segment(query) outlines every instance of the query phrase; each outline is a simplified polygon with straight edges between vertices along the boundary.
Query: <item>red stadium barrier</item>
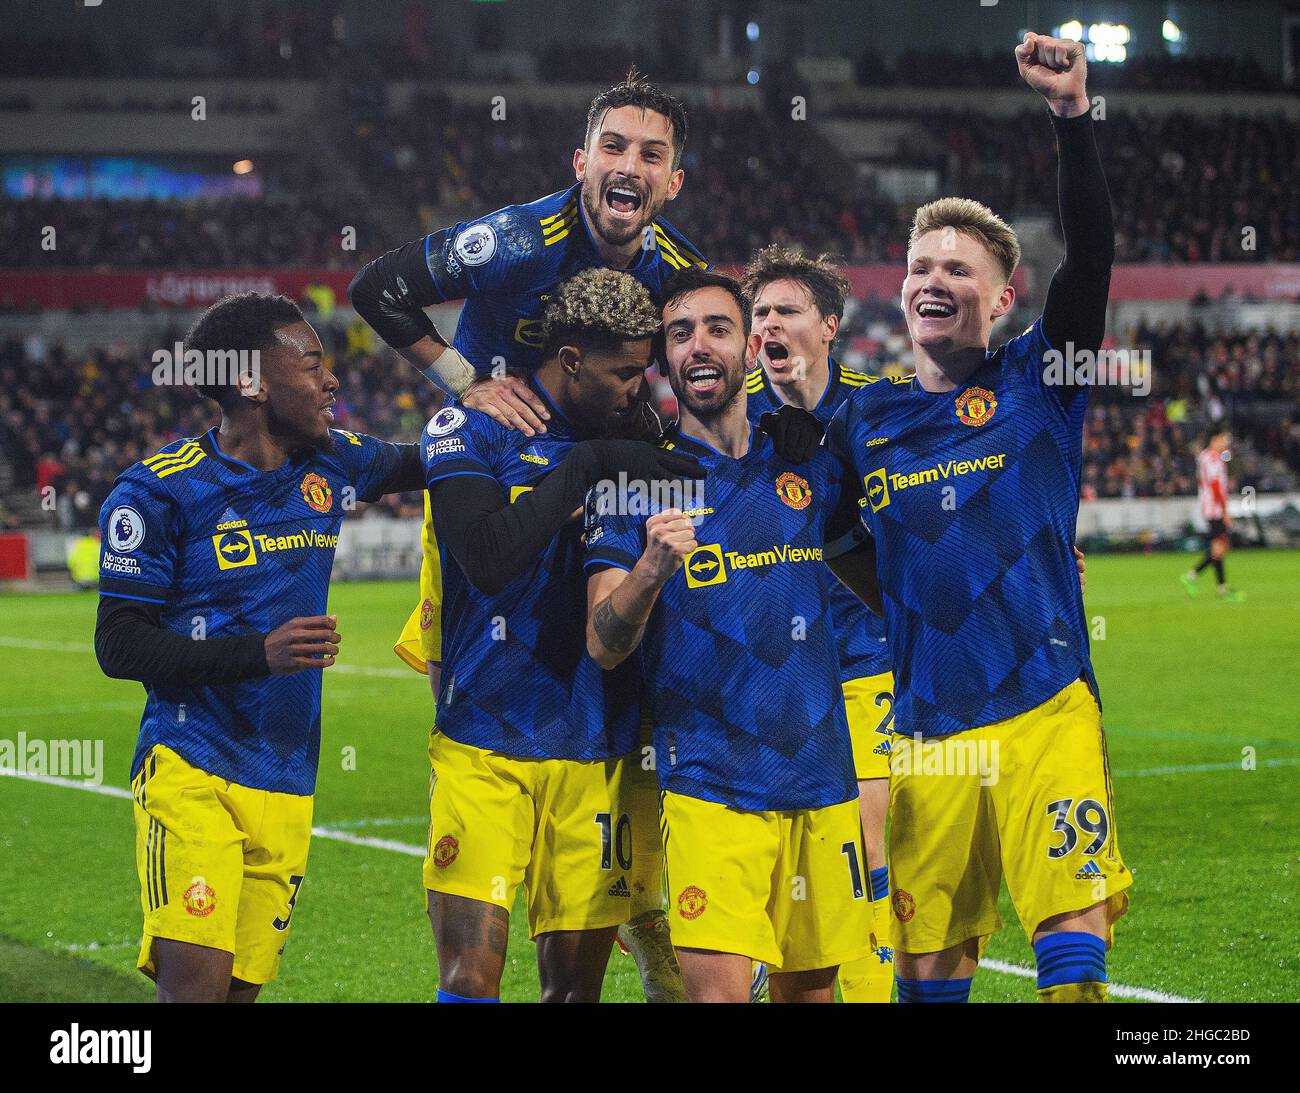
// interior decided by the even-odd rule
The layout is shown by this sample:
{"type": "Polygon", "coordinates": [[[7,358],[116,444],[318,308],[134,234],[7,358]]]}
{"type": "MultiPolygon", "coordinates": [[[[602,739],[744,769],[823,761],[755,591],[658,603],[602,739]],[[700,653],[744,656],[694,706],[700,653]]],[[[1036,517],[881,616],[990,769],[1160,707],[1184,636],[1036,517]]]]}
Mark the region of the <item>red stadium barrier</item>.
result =
{"type": "Polygon", "coordinates": [[[0,533],[0,580],[25,580],[30,578],[30,558],[27,535],[21,533],[0,533]]]}
{"type": "MultiPolygon", "coordinates": [[[[10,311],[167,308],[198,310],[231,293],[250,291],[282,293],[298,299],[309,284],[328,285],[342,305],[353,270],[284,268],[272,269],[90,271],[86,270],[0,270],[0,309],[10,311]]],[[[1300,299],[1300,264],[1126,264],[1115,267],[1110,294],[1113,300],[1178,300],[1204,294],[1217,299],[1226,290],[1263,299],[1300,299]]],[[[900,264],[855,265],[846,269],[854,295],[893,298],[900,291],[903,272],[900,264]]],[[[1012,283],[1023,291],[1023,270],[1018,270],[1012,283]]]]}

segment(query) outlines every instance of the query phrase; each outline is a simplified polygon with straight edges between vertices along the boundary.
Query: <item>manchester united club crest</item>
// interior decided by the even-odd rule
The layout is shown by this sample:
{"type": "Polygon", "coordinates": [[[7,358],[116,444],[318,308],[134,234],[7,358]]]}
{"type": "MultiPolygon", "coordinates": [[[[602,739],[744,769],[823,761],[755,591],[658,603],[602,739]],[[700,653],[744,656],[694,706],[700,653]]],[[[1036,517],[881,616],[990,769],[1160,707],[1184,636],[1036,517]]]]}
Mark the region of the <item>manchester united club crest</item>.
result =
{"type": "Polygon", "coordinates": [[[300,485],[300,490],[304,499],[313,510],[320,513],[328,513],[332,506],[332,491],[327,480],[320,475],[313,472],[306,475],[300,485]]]}
{"type": "Polygon", "coordinates": [[[784,503],[795,510],[805,509],[811,503],[812,495],[809,483],[803,478],[792,472],[785,472],[780,475],[776,481],[775,486],[778,494],[784,503]]]}
{"type": "Polygon", "coordinates": [[[452,835],[445,835],[437,841],[433,849],[433,860],[436,867],[445,868],[453,863],[458,855],[459,849],[458,841],[452,835]]]}
{"type": "Polygon", "coordinates": [[[910,893],[902,889],[896,889],[892,896],[892,902],[895,915],[900,922],[908,922],[913,918],[915,911],[915,901],[910,893]]]}
{"type": "Polygon", "coordinates": [[[977,387],[971,387],[963,391],[957,398],[955,404],[956,415],[961,422],[969,426],[982,426],[995,414],[998,403],[993,393],[989,390],[977,387]]]}
{"type": "Polygon", "coordinates": [[[421,631],[427,631],[431,627],[434,621],[435,613],[434,605],[431,599],[425,598],[421,605],[419,624],[421,631]]]}
{"type": "Polygon", "coordinates": [[[183,902],[186,911],[193,916],[203,918],[209,916],[216,908],[217,900],[214,890],[206,884],[204,880],[196,877],[184,893],[183,902]]]}
{"type": "Polygon", "coordinates": [[[688,885],[680,894],[677,901],[679,913],[684,919],[691,920],[699,917],[705,910],[708,902],[706,893],[698,887],[688,885]]]}

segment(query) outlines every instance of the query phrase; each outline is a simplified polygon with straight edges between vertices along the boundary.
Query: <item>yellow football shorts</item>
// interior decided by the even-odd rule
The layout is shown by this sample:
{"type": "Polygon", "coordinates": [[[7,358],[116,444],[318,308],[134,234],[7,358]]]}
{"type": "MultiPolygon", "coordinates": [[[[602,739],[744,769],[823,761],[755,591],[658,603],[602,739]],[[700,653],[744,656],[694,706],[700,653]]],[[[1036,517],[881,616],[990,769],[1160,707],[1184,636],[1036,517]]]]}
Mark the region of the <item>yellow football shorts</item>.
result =
{"type": "Polygon", "coordinates": [[[156,973],[153,938],[171,939],[223,950],[234,954],[233,977],[258,985],[275,979],[306,868],[311,831],[313,797],[248,788],[193,767],[168,747],[155,745],[132,783],[136,832],[136,859],[144,918],[144,934],[137,965],[151,979],[156,973]]]}
{"type": "Polygon", "coordinates": [[[872,923],[857,798],[819,809],[784,811],[748,811],[665,791],[661,796],[661,819],[671,935],[674,946],[745,955],[767,964],[773,971],[792,972],[834,967],[869,953],[872,923]]]}
{"type": "Polygon", "coordinates": [[[661,867],[653,770],[643,770],[639,752],[620,758],[588,761],[513,757],[456,742],[435,729],[431,734],[430,832],[423,873],[427,890],[476,899],[511,910],[521,880],[526,888],[530,936],[554,931],[599,929],[624,924],[658,888],[661,867]]]}
{"type": "Polygon", "coordinates": [[[909,953],[932,952],[993,933],[1003,926],[996,909],[1003,873],[1021,924],[1029,936],[1047,918],[1105,902],[1109,912],[1108,946],[1115,922],[1127,909],[1131,875],[1122,862],[1117,841],[1112,787],[1100,710],[1086,682],[1076,681],[1036,708],[1003,721],[918,744],[914,737],[894,736],[890,801],[890,865],[895,947],[909,953]]]}
{"type": "Polygon", "coordinates": [[[421,534],[422,558],[420,577],[420,600],[410,615],[393,649],[397,656],[415,670],[422,673],[427,672],[428,663],[440,664],[442,659],[441,638],[441,608],[442,602],[441,559],[434,531],[429,496],[427,489],[424,495],[424,521],[421,534]]]}
{"type": "Polygon", "coordinates": [[[855,776],[858,781],[889,777],[894,699],[894,679],[891,671],[877,675],[852,680],[842,684],[852,746],[855,776]]]}

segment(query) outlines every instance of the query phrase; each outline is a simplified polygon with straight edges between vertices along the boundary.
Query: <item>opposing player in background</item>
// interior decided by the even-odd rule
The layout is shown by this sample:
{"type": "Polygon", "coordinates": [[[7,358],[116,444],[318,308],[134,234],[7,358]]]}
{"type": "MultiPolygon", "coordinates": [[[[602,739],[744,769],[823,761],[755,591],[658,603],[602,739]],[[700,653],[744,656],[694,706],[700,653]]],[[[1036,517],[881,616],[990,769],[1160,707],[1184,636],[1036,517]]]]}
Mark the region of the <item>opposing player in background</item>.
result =
{"type": "Polygon", "coordinates": [[[636,662],[606,675],[586,654],[580,511],[587,492],[600,482],[626,479],[643,483],[703,473],[694,459],[636,440],[604,438],[640,411],[659,313],[642,284],[625,273],[592,268],[558,286],[547,308],[542,365],[527,381],[549,409],[550,429],[535,438],[505,427],[480,411],[451,406],[439,410],[425,430],[423,456],[445,582],[443,664],[435,727],[431,734],[430,836],[423,873],[440,968],[439,1001],[495,1001],[506,957],[509,918],[519,883],[525,885],[530,936],[535,937],[543,1001],[597,1001],[616,930],[627,918],[634,893],[658,892],[661,857],[653,776],[644,776],[638,752],[643,686],[636,662]]]}
{"type": "Polygon", "coordinates": [[[1106,954],[1115,920],[1126,911],[1132,877],[1120,857],[1106,747],[1072,547],[1077,519],[1087,387],[1050,382],[1049,351],[1097,350],[1103,339],[1114,241],[1110,201],[1092,129],[1083,45],[1029,33],[1015,52],[1021,75],[1048,102],[1059,153],[1058,190],[1066,253],[1050,284],[1042,317],[1023,334],[990,353],[991,326],[1012,307],[1019,246],[1013,231],[985,206],[965,199],[946,198],[918,209],[911,234],[902,298],[917,375],[862,387],[835,413],[825,443],[852,467],[869,500],[863,514],[876,544],[886,626],[898,686],[891,792],[890,864],[899,1001],[966,1001],[985,938],[1001,927],[996,904],[1002,874],[1037,958],[1039,998],[1044,1001],[1101,1001],[1107,996],[1106,954]]]}
{"type": "Polygon", "coordinates": [[[1227,585],[1224,560],[1230,548],[1230,530],[1233,522],[1227,508],[1228,494],[1228,478],[1226,464],[1230,456],[1231,433],[1227,429],[1212,435],[1206,448],[1200,452],[1197,458],[1198,497],[1201,514],[1207,524],[1205,555],[1198,565],[1183,575],[1181,579],[1189,595],[1196,596],[1199,592],[1197,581],[1201,572],[1210,566],[1214,566],[1218,597],[1236,602],[1244,599],[1243,594],[1233,590],[1227,585]]]}
{"type": "MultiPolygon", "coordinates": [[[[542,360],[541,332],[546,304],[558,285],[584,269],[602,266],[625,271],[656,294],[672,271],[706,262],[661,215],[666,204],[678,196],[685,176],[680,164],[688,132],[683,103],[630,73],[628,79],[593,98],[586,116],[583,145],[572,153],[576,183],[566,190],[440,230],[391,251],[362,268],[349,289],[353,306],[386,342],[461,405],[478,410],[527,437],[546,433],[549,409],[526,379],[542,360]],[[453,340],[445,339],[421,309],[434,303],[465,300],[453,340]]],[[[402,660],[428,676],[436,696],[441,658],[442,595],[439,552],[426,497],[419,599],[394,649],[402,660]]],[[[637,960],[649,997],[680,997],[680,985],[657,896],[634,897],[629,926],[620,935],[637,960]]],[[[650,437],[658,433],[658,422],[647,405],[639,420],[624,423],[627,435],[650,437]]]]}
{"type": "MultiPolygon", "coordinates": [[[[690,1000],[743,1002],[750,997],[752,960],[769,965],[772,1001],[831,1001],[838,965],[868,955],[871,924],[861,829],[824,561],[828,543],[837,542],[836,517],[849,529],[858,523],[858,490],[841,490],[842,467],[823,450],[799,465],[786,460],[747,418],[745,380],[751,307],[738,282],[720,273],[688,269],[670,281],[663,313],[666,366],[682,415],[664,436],[672,451],[693,454],[708,470],[704,506],[653,512],[588,509],[588,651],[613,675],[640,652],[651,709],[672,935],[690,1000]]],[[[874,559],[857,549],[860,567],[852,571],[874,590],[874,559]]]]}
{"type": "MultiPolygon", "coordinates": [[[[813,259],[776,244],[757,251],[743,274],[743,287],[753,302],[753,335],[758,347],[758,363],[746,376],[749,420],[756,423],[763,414],[789,404],[807,410],[825,426],[849,395],[874,379],[842,366],[830,353],[842,320],[849,285],[842,270],[825,256],[813,259]]],[[[840,990],[845,1002],[889,1002],[894,980],[890,928],[885,833],[889,793],[889,762],[893,720],[894,684],[883,621],[827,571],[846,711],[851,741],[872,903],[872,953],[839,967],[840,990]]]]}
{"type": "Polygon", "coordinates": [[[320,742],[322,670],[334,664],[340,641],[336,617],[324,614],[339,527],[351,502],[423,486],[416,445],[401,446],[330,428],[339,382],[324,365],[320,341],[291,299],[250,293],[225,299],[207,310],[185,337],[186,351],[250,354],[236,384],[200,388],[221,405],[222,423],[200,438],[174,442],[121,474],[101,510],[102,551],[95,650],[106,675],[145,683],[147,697],[131,773],[144,931],[138,966],[156,981],[159,1001],[250,1001],[275,976],[305,876],[320,742]]]}

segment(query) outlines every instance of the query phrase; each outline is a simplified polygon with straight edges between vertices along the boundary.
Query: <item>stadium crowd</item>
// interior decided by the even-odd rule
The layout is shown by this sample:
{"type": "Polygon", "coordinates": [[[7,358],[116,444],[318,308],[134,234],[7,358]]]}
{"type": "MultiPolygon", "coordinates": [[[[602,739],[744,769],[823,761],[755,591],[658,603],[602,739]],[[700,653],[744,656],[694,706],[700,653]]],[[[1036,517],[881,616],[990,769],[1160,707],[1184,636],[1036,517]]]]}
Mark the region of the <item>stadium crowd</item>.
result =
{"type": "MultiPolygon", "coordinates": [[[[1162,497],[1195,494],[1195,446],[1211,426],[1231,425],[1240,443],[1231,471],[1237,487],[1251,485],[1263,492],[1296,488],[1300,459],[1300,335],[1265,332],[1222,334],[1192,321],[1169,327],[1139,328],[1125,333],[1124,344],[1151,349],[1154,379],[1149,397],[1136,397],[1125,388],[1103,386],[1095,389],[1085,432],[1084,498],[1162,497]]],[[[197,435],[218,421],[215,407],[186,388],[153,385],[150,375],[150,347],[113,347],[72,355],[60,344],[35,336],[0,344],[0,459],[10,465],[12,481],[8,516],[0,495],[0,521],[17,522],[23,506],[13,504],[15,494],[38,498],[51,485],[57,508],[38,518],[68,528],[91,528],[118,472],[174,439],[197,435]]],[[[315,321],[341,381],[338,427],[399,440],[412,440],[439,405],[439,395],[390,351],[376,345],[363,323],[315,321]]],[[[881,320],[880,303],[856,301],[850,311],[845,343],[863,340],[851,331],[881,320]]],[[[368,508],[384,514],[419,516],[422,503],[417,495],[388,496],[368,508]]],[[[906,360],[882,348],[859,358],[871,372],[905,371],[906,360]]],[[[662,413],[670,416],[674,409],[666,384],[657,389],[662,413]]],[[[181,331],[162,335],[160,344],[171,345],[181,331]]]]}
{"type": "MultiPolygon", "coordinates": [[[[204,266],[352,265],[384,249],[372,244],[440,226],[449,217],[470,216],[572,184],[569,156],[557,148],[581,140],[581,120],[572,112],[511,102],[505,121],[437,94],[420,94],[403,113],[385,116],[360,108],[339,131],[337,151],[348,158],[369,193],[381,193],[398,222],[382,224],[375,202],[360,196],[349,182],[286,160],[262,163],[265,199],[234,197],[199,202],[0,200],[0,236],[37,239],[44,224],[58,229],[59,249],[12,248],[5,259],[10,266],[204,266]],[[341,224],[358,227],[358,251],[344,253],[338,244],[341,224]]],[[[1300,260],[1300,208],[1289,193],[1300,170],[1300,130],[1279,116],[1209,119],[1177,114],[1160,117],[1114,112],[1106,123],[1104,147],[1116,216],[1116,260],[1135,262],[1288,262],[1300,260]]],[[[763,243],[798,241],[812,251],[830,251],[855,264],[898,260],[913,204],[890,200],[855,173],[814,127],[791,120],[786,110],[694,109],[685,156],[686,188],[666,215],[714,262],[742,262],[763,243]]],[[[1051,213],[1055,183],[1055,155],[1040,112],[1028,111],[992,122],[981,113],[906,114],[927,137],[890,162],[935,169],[945,191],[964,193],[1010,214],[1051,213]]]]}

